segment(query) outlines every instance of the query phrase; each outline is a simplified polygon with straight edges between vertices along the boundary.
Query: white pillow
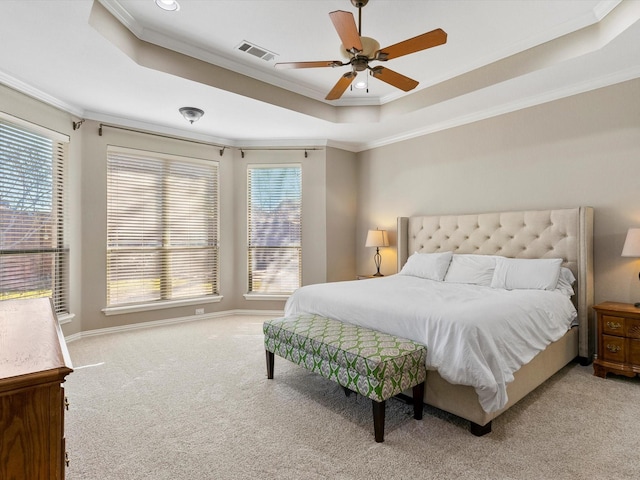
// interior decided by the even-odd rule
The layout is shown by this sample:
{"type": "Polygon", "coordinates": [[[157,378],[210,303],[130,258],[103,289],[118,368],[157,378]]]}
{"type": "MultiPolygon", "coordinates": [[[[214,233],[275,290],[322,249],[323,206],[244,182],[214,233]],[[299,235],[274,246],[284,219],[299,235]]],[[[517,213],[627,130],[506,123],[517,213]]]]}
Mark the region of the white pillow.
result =
{"type": "Polygon", "coordinates": [[[445,282],[490,286],[492,281],[496,264],[496,257],[489,255],[465,254],[454,254],[445,277],[445,282]]]}
{"type": "Polygon", "coordinates": [[[576,280],[576,279],[572,271],[568,268],[562,266],[560,273],[557,285],[556,290],[564,294],[569,297],[574,296],[575,292],[572,286],[576,280]]]}
{"type": "Polygon", "coordinates": [[[400,272],[400,274],[414,276],[431,280],[442,281],[444,278],[450,263],[452,256],[452,252],[430,253],[420,253],[416,252],[410,256],[400,272]]]}
{"type": "Polygon", "coordinates": [[[531,289],[554,290],[557,285],[561,267],[562,259],[519,259],[500,257],[496,257],[496,267],[491,284],[492,288],[500,288],[509,290],[518,289],[531,289]]]}

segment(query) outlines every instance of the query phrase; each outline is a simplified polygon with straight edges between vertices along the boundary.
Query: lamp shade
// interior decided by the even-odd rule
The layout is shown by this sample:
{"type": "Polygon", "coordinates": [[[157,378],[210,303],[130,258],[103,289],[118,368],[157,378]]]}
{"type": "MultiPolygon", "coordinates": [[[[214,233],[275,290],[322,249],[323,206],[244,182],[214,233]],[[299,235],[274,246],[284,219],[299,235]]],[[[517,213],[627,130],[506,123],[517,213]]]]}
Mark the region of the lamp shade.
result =
{"type": "Polygon", "coordinates": [[[386,230],[369,230],[367,235],[365,247],[385,247],[389,246],[388,238],[386,230]]]}
{"type": "Polygon", "coordinates": [[[628,230],[625,242],[623,248],[621,256],[626,257],[640,257],[640,228],[632,228],[628,230]]]}

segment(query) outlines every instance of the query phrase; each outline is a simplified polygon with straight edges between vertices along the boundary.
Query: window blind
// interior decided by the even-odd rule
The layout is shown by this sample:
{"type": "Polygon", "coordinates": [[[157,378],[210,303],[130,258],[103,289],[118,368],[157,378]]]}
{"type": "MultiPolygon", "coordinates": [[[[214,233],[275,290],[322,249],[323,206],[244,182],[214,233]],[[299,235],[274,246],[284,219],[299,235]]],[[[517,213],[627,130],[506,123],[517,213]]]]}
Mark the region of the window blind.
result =
{"type": "Polygon", "coordinates": [[[218,163],[214,162],[108,146],[107,158],[107,306],[116,306],[218,295],[219,238],[218,211],[218,163]]]}
{"type": "Polygon", "coordinates": [[[253,293],[274,294],[289,294],[301,285],[302,246],[301,241],[301,202],[302,196],[301,169],[299,165],[288,166],[256,165],[248,168],[248,291],[253,293]]]}
{"type": "Polygon", "coordinates": [[[52,297],[55,312],[60,316],[68,313],[67,289],[69,248],[65,243],[65,166],[68,138],[54,132],[48,135],[46,129],[35,125],[31,128],[27,121],[18,123],[6,120],[4,114],[0,118],[0,299],[52,297]]]}

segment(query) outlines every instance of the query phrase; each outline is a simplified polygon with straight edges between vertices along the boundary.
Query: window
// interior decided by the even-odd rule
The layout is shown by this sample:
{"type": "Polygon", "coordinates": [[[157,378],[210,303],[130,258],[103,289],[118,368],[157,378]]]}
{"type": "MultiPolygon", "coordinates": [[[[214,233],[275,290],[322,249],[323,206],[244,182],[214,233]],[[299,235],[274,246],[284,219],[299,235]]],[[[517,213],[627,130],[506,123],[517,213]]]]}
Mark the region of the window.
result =
{"type": "Polygon", "coordinates": [[[301,199],[302,191],[300,166],[253,165],[248,167],[248,289],[249,293],[275,294],[290,294],[301,285],[301,199]]]}
{"type": "Polygon", "coordinates": [[[0,118],[0,300],[20,298],[52,297],[55,312],[60,316],[68,313],[67,298],[69,248],[65,244],[64,232],[65,192],[65,166],[67,137],[12,117],[8,120],[3,114],[0,118]]]}
{"type": "Polygon", "coordinates": [[[218,166],[217,162],[140,151],[109,146],[107,153],[107,307],[199,298],[218,295],[218,267],[219,263],[218,226],[218,166]]]}

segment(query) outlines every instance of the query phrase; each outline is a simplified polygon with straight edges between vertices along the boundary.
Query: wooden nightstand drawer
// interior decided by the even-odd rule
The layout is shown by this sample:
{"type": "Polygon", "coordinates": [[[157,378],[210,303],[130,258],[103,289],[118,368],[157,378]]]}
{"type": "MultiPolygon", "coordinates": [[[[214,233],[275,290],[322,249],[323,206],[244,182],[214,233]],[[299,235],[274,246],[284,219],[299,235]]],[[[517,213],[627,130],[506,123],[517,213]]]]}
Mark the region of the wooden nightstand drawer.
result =
{"type": "Polygon", "coordinates": [[[625,346],[626,340],[622,337],[618,337],[606,335],[603,335],[603,350],[602,355],[604,360],[623,363],[625,360],[625,346]]]}
{"type": "Polygon", "coordinates": [[[606,378],[607,373],[613,373],[632,377],[640,373],[640,309],[632,304],[613,302],[604,302],[593,307],[597,315],[597,357],[594,361],[594,375],[606,378]]]}
{"type": "Polygon", "coordinates": [[[625,319],[621,317],[606,315],[602,315],[602,329],[604,334],[623,336],[624,334],[625,319]]]}

